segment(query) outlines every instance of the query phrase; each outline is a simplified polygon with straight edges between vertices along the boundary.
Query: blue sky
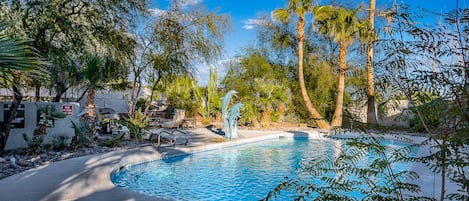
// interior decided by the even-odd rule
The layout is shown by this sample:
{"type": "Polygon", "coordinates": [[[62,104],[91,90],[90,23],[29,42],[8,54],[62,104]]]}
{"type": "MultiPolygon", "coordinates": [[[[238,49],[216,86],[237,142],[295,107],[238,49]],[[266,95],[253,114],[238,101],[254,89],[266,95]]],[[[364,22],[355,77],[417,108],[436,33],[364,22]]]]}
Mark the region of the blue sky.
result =
{"type": "MultiPolygon", "coordinates": [[[[261,14],[265,14],[270,15],[271,11],[280,8],[284,8],[288,0],[176,0],[182,4],[195,4],[199,3],[207,6],[209,10],[218,9],[219,13],[230,14],[232,22],[232,32],[225,35],[225,43],[223,60],[228,60],[232,58],[237,54],[241,54],[244,48],[254,43],[256,37],[256,33],[254,29],[256,21],[261,14]]],[[[439,13],[443,13],[456,8],[456,2],[459,1],[459,8],[467,8],[469,0],[396,0],[398,2],[408,4],[413,8],[420,8],[433,11],[439,13]]],[[[206,85],[206,80],[208,72],[207,66],[202,65],[198,67],[198,75],[199,85],[206,85]]],[[[165,10],[171,0],[153,0],[151,7],[152,8],[165,10]]],[[[386,8],[392,5],[394,0],[376,0],[376,6],[378,10],[386,8]]],[[[370,0],[335,0],[335,2],[343,2],[348,5],[353,4],[357,5],[362,2],[367,5],[370,0]]],[[[319,4],[324,6],[331,0],[318,0],[319,4]]],[[[222,65],[219,73],[221,77],[224,75],[224,70],[222,65]]],[[[432,18],[435,22],[441,19],[432,18]]]]}

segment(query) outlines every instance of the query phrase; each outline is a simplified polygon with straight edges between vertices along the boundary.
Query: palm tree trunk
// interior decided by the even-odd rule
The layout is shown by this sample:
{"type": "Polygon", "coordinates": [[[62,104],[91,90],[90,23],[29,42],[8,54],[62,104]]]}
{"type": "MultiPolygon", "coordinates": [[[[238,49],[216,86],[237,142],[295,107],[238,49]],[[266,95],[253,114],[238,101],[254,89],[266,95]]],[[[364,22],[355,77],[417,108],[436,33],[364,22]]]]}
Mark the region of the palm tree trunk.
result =
{"type": "Polygon", "coordinates": [[[88,91],[87,101],[88,117],[88,121],[90,129],[90,137],[93,138],[96,136],[96,121],[95,102],[95,90],[92,88],[91,87],[88,91]]]}
{"type": "Polygon", "coordinates": [[[304,14],[303,16],[299,16],[299,20],[297,25],[298,33],[298,53],[297,51],[298,57],[298,75],[300,87],[303,99],[305,103],[305,105],[307,109],[310,114],[314,119],[319,128],[329,130],[330,126],[313,106],[309,97],[307,93],[304,80],[303,69],[303,51],[304,35],[305,19],[304,14]]]}
{"type": "Polygon", "coordinates": [[[23,97],[20,91],[17,86],[13,85],[14,99],[9,109],[9,111],[6,115],[4,121],[0,126],[0,156],[4,155],[5,148],[9,135],[12,121],[21,102],[23,97]]]}
{"type": "Polygon", "coordinates": [[[272,106],[269,104],[268,103],[265,107],[265,108],[261,115],[261,127],[264,128],[269,128],[270,126],[270,118],[272,111],[272,106]]]}
{"type": "MultiPolygon", "coordinates": [[[[374,82],[373,79],[373,43],[374,41],[370,39],[368,42],[367,55],[367,88],[368,86],[367,93],[367,123],[376,124],[377,124],[377,116],[375,100],[374,82]]],[[[370,0],[369,21],[372,31],[374,31],[374,22],[375,4],[375,0],[370,0]]]]}
{"type": "Polygon", "coordinates": [[[346,60],[347,48],[347,42],[344,40],[340,42],[340,46],[338,60],[339,69],[338,90],[336,100],[336,105],[333,117],[331,124],[331,126],[336,127],[341,127],[342,125],[343,109],[343,104],[345,85],[346,60]]]}

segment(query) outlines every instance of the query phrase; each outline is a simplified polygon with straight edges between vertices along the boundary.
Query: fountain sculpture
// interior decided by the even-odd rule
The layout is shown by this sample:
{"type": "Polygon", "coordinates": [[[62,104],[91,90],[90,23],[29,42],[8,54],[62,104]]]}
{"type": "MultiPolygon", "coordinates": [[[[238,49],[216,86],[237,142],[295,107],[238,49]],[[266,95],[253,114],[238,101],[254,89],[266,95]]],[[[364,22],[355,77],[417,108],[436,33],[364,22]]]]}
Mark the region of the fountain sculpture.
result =
{"type": "Polygon", "coordinates": [[[242,103],[236,103],[229,111],[228,108],[229,104],[231,100],[232,96],[234,96],[237,92],[233,90],[231,90],[223,97],[222,102],[222,114],[223,128],[225,135],[225,139],[234,139],[238,137],[237,132],[237,121],[240,115],[240,111],[239,111],[242,106],[242,103]]]}

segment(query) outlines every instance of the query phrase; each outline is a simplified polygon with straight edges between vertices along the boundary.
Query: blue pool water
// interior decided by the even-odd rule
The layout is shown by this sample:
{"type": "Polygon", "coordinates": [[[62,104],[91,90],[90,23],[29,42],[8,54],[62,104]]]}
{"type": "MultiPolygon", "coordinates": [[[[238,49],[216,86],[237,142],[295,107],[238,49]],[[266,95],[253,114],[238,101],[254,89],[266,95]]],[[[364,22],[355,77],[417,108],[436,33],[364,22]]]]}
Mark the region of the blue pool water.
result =
{"type": "MultiPolygon", "coordinates": [[[[263,198],[280,182],[284,180],[285,176],[294,177],[296,171],[304,161],[314,156],[335,156],[343,146],[344,142],[337,139],[310,140],[304,136],[297,138],[280,138],[216,150],[181,156],[139,164],[114,172],[111,178],[115,185],[127,189],[148,195],[177,200],[247,200],[258,200],[263,198]]],[[[277,200],[288,200],[289,193],[282,193],[277,200]]],[[[403,146],[394,144],[391,146],[403,146]]],[[[409,167],[398,167],[404,169],[409,167]]]]}

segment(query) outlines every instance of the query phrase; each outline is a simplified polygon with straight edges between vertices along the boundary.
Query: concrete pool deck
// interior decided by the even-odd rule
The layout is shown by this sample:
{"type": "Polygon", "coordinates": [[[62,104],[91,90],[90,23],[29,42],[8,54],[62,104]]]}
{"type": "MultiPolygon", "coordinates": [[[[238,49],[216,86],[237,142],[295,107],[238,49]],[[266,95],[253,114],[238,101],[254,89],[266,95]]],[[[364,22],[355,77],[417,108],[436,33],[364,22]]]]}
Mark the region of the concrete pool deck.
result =
{"type": "Polygon", "coordinates": [[[292,135],[313,135],[320,136],[319,130],[271,131],[239,130],[239,134],[241,139],[224,143],[218,143],[222,137],[205,128],[200,128],[193,130],[189,130],[190,134],[190,144],[187,146],[179,145],[174,148],[160,148],[150,145],[141,147],[98,154],[69,159],[52,163],[48,165],[29,170],[0,180],[0,199],[6,201],[65,201],[78,200],[83,201],[87,200],[92,201],[102,200],[125,201],[131,201],[164,200],[157,198],[148,196],[116,187],[111,181],[110,174],[115,170],[122,166],[134,163],[162,158],[168,156],[221,148],[228,146],[281,136],[292,135]]]}

